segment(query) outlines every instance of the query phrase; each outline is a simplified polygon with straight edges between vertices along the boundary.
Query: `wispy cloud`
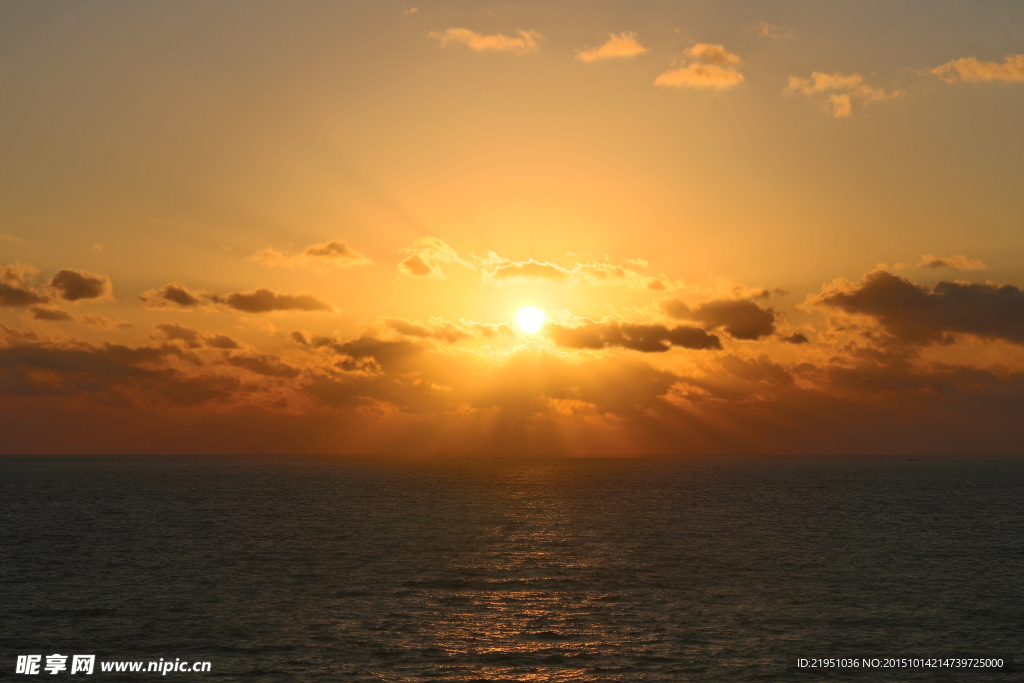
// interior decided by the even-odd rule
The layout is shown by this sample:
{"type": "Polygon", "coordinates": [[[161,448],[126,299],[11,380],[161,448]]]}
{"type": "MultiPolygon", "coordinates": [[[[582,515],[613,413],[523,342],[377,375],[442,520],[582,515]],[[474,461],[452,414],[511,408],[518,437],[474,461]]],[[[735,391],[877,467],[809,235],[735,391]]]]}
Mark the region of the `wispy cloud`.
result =
{"type": "Polygon", "coordinates": [[[758,36],[779,39],[792,39],[795,34],[794,30],[790,27],[773,25],[764,21],[759,21],[757,24],[758,36]]]}
{"type": "Polygon", "coordinates": [[[489,252],[486,258],[477,259],[477,265],[481,270],[483,282],[499,284],[503,283],[516,284],[531,280],[561,283],[573,286],[583,284],[594,286],[623,286],[637,290],[652,290],[665,289],[664,277],[654,278],[608,260],[582,263],[578,262],[570,266],[533,259],[515,261],[502,258],[493,252],[489,252]]]}
{"type": "Polygon", "coordinates": [[[471,265],[461,259],[453,248],[440,238],[429,236],[417,240],[410,246],[400,250],[408,256],[398,264],[399,271],[407,276],[422,278],[447,279],[442,265],[453,264],[471,265]]]}
{"type": "Polygon", "coordinates": [[[987,268],[986,264],[979,260],[972,260],[961,254],[948,257],[937,257],[930,254],[926,254],[921,257],[921,261],[917,265],[920,267],[926,267],[935,269],[944,268],[969,271],[972,270],[983,270],[987,268]]]}
{"type": "Polygon", "coordinates": [[[743,63],[737,55],[730,53],[721,45],[698,43],[686,52],[692,63],[671,69],[658,76],[653,85],[664,87],[710,89],[725,90],[744,82],[744,76],[735,68],[743,63]]]}
{"type": "Polygon", "coordinates": [[[450,28],[442,32],[433,32],[428,34],[439,41],[442,48],[455,43],[464,45],[475,51],[505,52],[520,55],[538,52],[538,40],[543,36],[535,31],[517,31],[517,38],[501,34],[485,35],[463,28],[450,28]]]}
{"type": "Polygon", "coordinates": [[[590,62],[614,58],[621,58],[630,57],[645,53],[648,49],[637,43],[636,32],[625,32],[618,34],[610,33],[608,41],[599,47],[577,51],[576,59],[586,62],[590,62]]]}
{"type": "Polygon", "coordinates": [[[350,247],[343,241],[336,240],[312,245],[300,253],[294,254],[284,252],[268,247],[251,256],[248,260],[272,267],[322,269],[329,267],[350,267],[371,264],[370,260],[350,247]]]}
{"type": "Polygon", "coordinates": [[[810,79],[790,75],[787,87],[783,91],[785,95],[800,94],[807,96],[825,95],[825,108],[835,118],[843,118],[851,115],[854,101],[865,103],[893,98],[905,94],[900,90],[889,91],[866,84],[863,76],[859,74],[812,72],[810,79]]]}

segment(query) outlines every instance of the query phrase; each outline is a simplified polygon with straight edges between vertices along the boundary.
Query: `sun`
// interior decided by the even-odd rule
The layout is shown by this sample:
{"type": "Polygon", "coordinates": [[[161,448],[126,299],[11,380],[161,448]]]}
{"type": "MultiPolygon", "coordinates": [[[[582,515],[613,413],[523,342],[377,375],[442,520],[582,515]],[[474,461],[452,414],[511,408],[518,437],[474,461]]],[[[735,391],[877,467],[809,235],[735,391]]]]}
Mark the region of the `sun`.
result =
{"type": "Polygon", "coordinates": [[[537,333],[543,325],[545,320],[545,314],[541,309],[531,306],[526,306],[519,309],[516,315],[516,322],[520,329],[527,333],[537,333]]]}

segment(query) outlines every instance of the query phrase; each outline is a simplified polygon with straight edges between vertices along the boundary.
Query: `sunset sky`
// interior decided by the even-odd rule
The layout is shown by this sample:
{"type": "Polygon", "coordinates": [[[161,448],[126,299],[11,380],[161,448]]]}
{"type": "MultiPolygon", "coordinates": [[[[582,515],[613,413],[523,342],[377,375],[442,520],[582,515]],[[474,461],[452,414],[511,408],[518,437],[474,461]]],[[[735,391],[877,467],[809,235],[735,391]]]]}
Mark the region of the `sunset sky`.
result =
{"type": "Polygon", "coordinates": [[[1024,405],[1024,96],[1024,2],[497,2],[5,2],[0,12],[0,453],[303,453],[449,455],[610,455],[772,453],[1020,453],[1024,405]],[[531,334],[515,322],[526,305],[544,311],[544,325],[531,334]]]}

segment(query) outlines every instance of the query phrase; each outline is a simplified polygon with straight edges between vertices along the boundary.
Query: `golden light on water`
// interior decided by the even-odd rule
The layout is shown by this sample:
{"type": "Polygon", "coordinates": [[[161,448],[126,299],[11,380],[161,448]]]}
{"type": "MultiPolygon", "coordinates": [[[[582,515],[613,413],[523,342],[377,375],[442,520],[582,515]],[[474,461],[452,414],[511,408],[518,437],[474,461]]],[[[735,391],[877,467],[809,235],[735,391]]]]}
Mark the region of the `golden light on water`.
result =
{"type": "Polygon", "coordinates": [[[516,316],[516,323],[521,330],[528,333],[535,333],[539,331],[543,325],[545,320],[545,313],[540,309],[533,306],[526,306],[519,309],[516,316]]]}

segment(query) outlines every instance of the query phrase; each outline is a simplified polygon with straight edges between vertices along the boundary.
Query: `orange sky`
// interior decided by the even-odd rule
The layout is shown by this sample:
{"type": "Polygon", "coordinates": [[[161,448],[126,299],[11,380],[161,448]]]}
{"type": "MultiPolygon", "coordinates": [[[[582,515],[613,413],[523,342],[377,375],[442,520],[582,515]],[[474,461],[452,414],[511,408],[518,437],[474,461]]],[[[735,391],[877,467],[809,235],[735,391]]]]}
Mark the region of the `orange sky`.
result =
{"type": "Polygon", "coordinates": [[[437,455],[1020,452],[1019,414],[1024,407],[1024,192],[1024,42],[1024,7],[1007,3],[980,12],[968,2],[853,3],[682,2],[622,3],[263,3],[7,3],[0,6],[0,146],[0,452],[249,452],[437,455]],[[530,334],[514,323],[523,305],[544,310],[546,325],[530,334]]]}

